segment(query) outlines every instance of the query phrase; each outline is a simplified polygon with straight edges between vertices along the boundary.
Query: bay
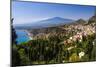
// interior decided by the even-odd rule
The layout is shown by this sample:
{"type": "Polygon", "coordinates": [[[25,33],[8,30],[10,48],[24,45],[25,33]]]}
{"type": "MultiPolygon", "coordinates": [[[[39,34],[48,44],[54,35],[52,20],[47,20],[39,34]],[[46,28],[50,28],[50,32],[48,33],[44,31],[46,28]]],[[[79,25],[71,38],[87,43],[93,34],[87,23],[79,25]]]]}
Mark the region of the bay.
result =
{"type": "Polygon", "coordinates": [[[21,43],[29,41],[30,39],[28,35],[28,34],[29,33],[24,30],[16,30],[17,37],[16,42],[17,40],[17,44],[21,44],[21,43]]]}

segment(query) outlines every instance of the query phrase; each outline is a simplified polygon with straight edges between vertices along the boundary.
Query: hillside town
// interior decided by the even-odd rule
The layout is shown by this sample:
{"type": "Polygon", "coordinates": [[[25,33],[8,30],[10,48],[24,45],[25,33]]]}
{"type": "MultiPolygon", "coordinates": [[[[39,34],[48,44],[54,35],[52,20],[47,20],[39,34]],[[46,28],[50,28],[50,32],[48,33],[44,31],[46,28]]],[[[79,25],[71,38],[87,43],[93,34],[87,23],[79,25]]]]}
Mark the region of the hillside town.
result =
{"type": "Polygon", "coordinates": [[[82,37],[85,36],[85,37],[89,35],[95,34],[96,32],[96,30],[95,23],[90,24],[92,25],[84,25],[80,24],[76,25],[72,25],[68,26],[69,27],[64,29],[69,30],[70,30],[74,32],[75,33],[76,31],[76,34],[71,36],[70,38],[69,36],[69,40],[68,38],[65,42],[64,40],[64,44],[69,43],[73,41],[79,40],[81,42],[82,41],[82,37]]]}

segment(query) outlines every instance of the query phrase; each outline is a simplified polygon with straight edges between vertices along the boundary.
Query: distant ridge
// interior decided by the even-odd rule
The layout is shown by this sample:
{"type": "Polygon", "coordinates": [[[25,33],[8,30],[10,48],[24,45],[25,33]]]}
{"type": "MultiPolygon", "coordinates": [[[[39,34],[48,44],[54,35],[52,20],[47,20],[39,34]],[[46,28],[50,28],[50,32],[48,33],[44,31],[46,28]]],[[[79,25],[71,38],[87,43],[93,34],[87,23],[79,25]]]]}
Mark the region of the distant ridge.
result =
{"type": "Polygon", "coordinates": [[[78,24],[85,24],[87,22],[85,20],[81,19],[80,19],[75,22],[78,24]]]}
{"type": "Polygon", "coordinates": [[[45,19],[47,20],[42,20],[40,21],[27,24],[25,24],[15,25],[16,28],[37,28],[50,27],[62,25],[70,23],[74,21],[75,20],[69,19],[67,19],[59,17],[52,17],[54,18],[45,19]]]}
{"type": "Polygon", "coordinates": [[[95,15],[91,17],[90,16],[88,23],[91,23],[96,22],[96,15],[95,15]]]}

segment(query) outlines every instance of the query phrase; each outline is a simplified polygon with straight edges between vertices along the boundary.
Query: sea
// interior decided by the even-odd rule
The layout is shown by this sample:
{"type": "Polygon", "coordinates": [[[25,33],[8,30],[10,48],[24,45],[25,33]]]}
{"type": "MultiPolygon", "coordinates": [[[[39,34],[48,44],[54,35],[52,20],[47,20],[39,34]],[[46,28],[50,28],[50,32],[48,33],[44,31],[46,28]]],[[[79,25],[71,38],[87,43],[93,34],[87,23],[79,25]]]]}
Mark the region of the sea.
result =
{"type": "Polygon", "coordinates": [[[28,34],[29,33],[24,30],[16,30],[17,37],[16,42],[17,40],[17,44],[19,44],[29,41],[30,39],[28,35],[28,34]]]}

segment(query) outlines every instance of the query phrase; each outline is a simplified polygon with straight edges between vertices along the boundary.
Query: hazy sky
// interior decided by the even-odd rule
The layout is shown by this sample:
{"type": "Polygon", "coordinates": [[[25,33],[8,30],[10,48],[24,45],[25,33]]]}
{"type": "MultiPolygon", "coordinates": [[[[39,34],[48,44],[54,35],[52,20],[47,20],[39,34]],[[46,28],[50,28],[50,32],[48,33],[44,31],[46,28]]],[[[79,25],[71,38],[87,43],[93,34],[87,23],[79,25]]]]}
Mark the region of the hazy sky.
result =
{"type": "Polygon", "coordinates": [[[12,16],[14,19],[14,24],[18,24],[29,23],[36,21],[38,21],[44,19],[55,17],[60,17],[65,18],[72,19],[76,20],[81,18],[86,20],[90,18],[89,17],[93,16],[95,13],[95,11],[96,7],[94,6],[88,6],[74,5],[57,4],[42,3],[30,2],[23,2],[13,1],[12,4],[12,16]]]}

